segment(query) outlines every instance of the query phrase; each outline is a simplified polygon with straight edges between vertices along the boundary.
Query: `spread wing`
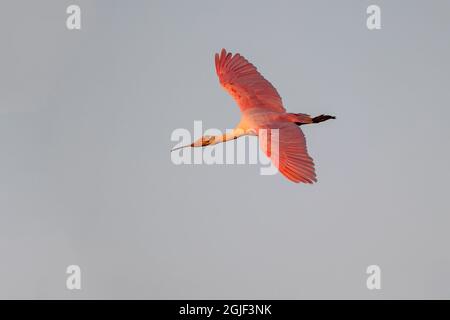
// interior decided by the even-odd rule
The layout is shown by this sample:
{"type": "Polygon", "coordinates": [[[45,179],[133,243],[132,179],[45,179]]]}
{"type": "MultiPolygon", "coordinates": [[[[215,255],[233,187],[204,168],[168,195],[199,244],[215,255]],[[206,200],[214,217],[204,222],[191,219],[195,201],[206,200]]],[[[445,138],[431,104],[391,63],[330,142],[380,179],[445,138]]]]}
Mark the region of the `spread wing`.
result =
{"type": "Polygon", "coordinates": [[[317,181],[314,166],[313,160],[307,153],[306,141],[303,133],[299,127],[292,123],[275,123],[273,128],[279,127],[277,140],[276,133],[272,130],[268,130],[266,135],[260,135],[260,145],[262,149],[272,162],[285,177],[294,182],[312,183],[317,181]]]}
{"type": "Polygon", "coordinates": [[[219,78],[220,83],[225,89],[235,100],[242,111],[256,107],[265,108],[271,111],[281,112],[285,112],[280,95],[269,81],[268,81],[258,72],[256,67],[249,62],[242,56],[238,53],[234,55],[228,53],[223,48],[219,56],[216,52],[215,59],[216,72],[219,78]]]}

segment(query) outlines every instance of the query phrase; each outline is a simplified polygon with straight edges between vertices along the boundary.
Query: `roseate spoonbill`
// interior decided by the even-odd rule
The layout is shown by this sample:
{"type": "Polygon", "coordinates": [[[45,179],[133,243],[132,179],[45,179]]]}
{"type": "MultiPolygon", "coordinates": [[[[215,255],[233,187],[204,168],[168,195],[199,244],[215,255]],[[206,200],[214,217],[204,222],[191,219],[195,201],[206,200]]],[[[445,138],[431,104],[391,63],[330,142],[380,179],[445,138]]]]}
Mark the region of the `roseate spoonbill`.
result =
{"type": "Polygon", "coordinates": [[[317,181],[314,166],[313,159],[308,155],[305,138],[300,126],[306,124],[319,123],[336,117],[328,115],[321,115],[314,117],[300,113],[287,113],[284,107],[280,96],[272,84],[268,81],[258,72],[256,67],[238,53],[233,55],[222,48],[220,55],[215,53],[215,67],[221,85],[234,99],[240,108],[242,115],[240,122],[232,131],[226,134],[215,136],[204,136],[191,144],[173,149],[172,151],[187,147],[203,147],[228,141],[246,135],[259,135],[261,129],[266,129],[267,137],[264,142],[260,138],[260,146],[273,163],[286,178],[294,182],[312,183],[317,181]],[[278,139],[269,139],[271,129],[278,129],[278,139]]]}

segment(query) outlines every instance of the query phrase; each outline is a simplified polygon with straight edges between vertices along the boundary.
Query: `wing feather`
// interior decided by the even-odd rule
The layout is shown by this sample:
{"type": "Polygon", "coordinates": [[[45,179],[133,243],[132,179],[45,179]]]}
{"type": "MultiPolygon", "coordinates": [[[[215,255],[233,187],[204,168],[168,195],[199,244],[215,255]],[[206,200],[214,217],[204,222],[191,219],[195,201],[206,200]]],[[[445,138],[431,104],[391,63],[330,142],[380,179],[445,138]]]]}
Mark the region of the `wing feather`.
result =
{"type": "Polygon", "coordinates": [[[274,86],[259,73],[256,67],[239,54],[232,55],[231,53],[227,53],[225,49],[222,49],[221,53],[215,55],[215,62],[216,72],[219,78],[220,83],[225,89],[235,100],[242,111],[252,108],[258,107],[278,112],[285,112],[281,98],[274,86]]]}
{"type": "Polygon", "coordinates": [[[299,127],[292,123],[273,123],[270,128],[278,128],[278,139],[273,138],[270,130],[267,131],[267,135],[262,138],[260,137],[260,145],[262,149],[272,162],[285,177],[290,180],[297,183],[301,182],[306,183],[313,183],[317,181],[315,172],[313,159],[308,155],[305,137],[303,133],[299,127]]]}

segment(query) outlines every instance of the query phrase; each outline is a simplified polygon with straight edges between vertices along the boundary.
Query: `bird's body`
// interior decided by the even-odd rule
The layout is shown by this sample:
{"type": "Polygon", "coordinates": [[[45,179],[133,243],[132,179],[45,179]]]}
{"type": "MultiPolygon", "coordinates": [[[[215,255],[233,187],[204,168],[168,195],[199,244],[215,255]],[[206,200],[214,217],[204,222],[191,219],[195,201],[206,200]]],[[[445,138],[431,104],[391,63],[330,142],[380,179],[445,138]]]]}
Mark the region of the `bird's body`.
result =
{"type": "Polygon", "coordinates": [[[228,141],[246,135],[260,135],[262,128],[268,134],[267,139],[260,139],[260,146],[278,169],[285,177],[294,182],[312,183],[317,181],[312,158],[308,155],[304,136],[299,126],[306,124],[322,122],[336,117],[323,115],[313,118],[306,114],[287,113],[282,104],[281,98],[275,88],[259,73],[255,67],[239,54],[232,55],[223,49],[220,54],[216,54],[215,59],[216,72],[219,78],[220,83],[236,101],[241,110],[242,116],[239,123],[232,132],[222,135],[210,137],[205,136],[188,146],[195,147],[202,147],[228,141]],[[278,132],[278,139],[271,139],[270,135],[274,128],[278,132]]]}

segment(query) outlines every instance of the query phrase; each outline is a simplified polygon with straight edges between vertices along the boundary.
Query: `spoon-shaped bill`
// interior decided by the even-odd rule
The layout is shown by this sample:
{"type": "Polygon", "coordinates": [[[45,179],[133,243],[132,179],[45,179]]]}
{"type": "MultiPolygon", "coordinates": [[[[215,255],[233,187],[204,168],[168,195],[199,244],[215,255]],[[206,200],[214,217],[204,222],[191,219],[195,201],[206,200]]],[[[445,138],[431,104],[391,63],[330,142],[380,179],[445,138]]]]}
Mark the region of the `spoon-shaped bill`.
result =
{"type": "Polygon", "coordinates": [[[194,145],[192,144],[188,144],[190,145],[186,145],[178,147],[171,149],[171,152],[173,152],[173,151],[188,147],[192,147],[194,145]]]}

